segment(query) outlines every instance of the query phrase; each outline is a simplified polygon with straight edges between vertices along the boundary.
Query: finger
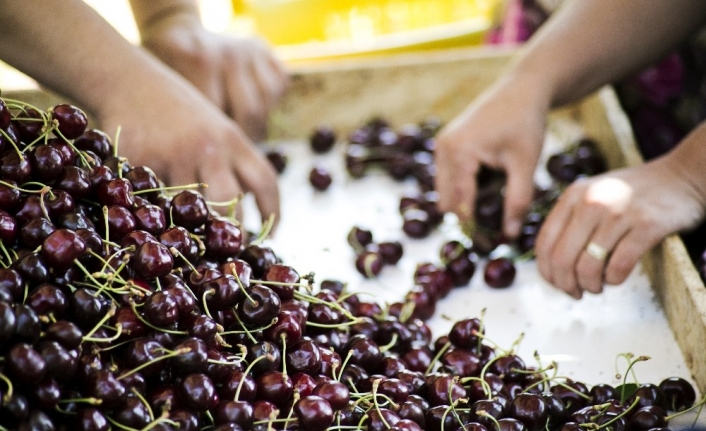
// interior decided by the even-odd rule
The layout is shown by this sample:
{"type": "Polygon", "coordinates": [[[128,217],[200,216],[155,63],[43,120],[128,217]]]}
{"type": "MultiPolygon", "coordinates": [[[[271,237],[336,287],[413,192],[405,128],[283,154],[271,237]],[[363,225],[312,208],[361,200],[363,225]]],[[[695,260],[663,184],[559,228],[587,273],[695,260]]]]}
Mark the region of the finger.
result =
{"type": "Polygon", "coordinates": [[[575,198],[571,188],[565,191],[547,217],[540,230],[537,239],[535,247],[537,265],[541,275],[550,283],[555,284],[552,275],[553,255],[557,241],[565,230],[573,213],[573,209],[575,198]]]}
{"type": "MultiPolygon", "coordinates": [[[[200,177],[209,187],[205,190],[204,194],[210,202],[225,203],[243,195],[243,191],[234,173],[228,164],[219,161],[208,166],[201,166],[199,172],[200,177]]],[[[214,207],[220,214],[228,214],[231,207],[228,205],[217,205],[214,207]]],[[[236,218],[243,223],[243,214],[240,205],[240,199],[236,207],[236,218]]]]}
{"type": "Polygon", "coordinates": [[[476,176],[479,166],[478,162],[470,157],[459,157],[457,146],[452,138],[441,137],[439,146],[435,152],[438,168],[435,183],[436,187],[439,192],[439,208],[445,212],[449,211],[454,212],[462,223],[468,223],[473,217],[473,210],[477,189],[476,176]]]}
{"type": "Polygon", "coordinates": [[[270,111],[277,103],[284,93],[286,86],[286,78],[270,58],[258,57],[254,63],[252,72],[258,83],[262,100],[265,102],[267,111],[270,111]]]}
{"type": "MultiPolygon", "coordinates": [[[[263,221],[267,219],[271,216],[274,216],[276,225],[280,217],[280,206],[279,191],[277,181],[277,174],[267,159],[250,145],[244,145],[244,149],[237,154],[233,154],[232,164],[240,184],[246,192],[252,192],[254,196],[263,221]]],[[[239,137],[241,141],[245,139],[244,137],[239,137]]]]}
{"type": "Polygon", "coordinates": [[[511,238],[516,238],[519,234],[521,227],[522,221],[532,201],[534,190],[533,173],[534,175],[534,166],[525,160],[515,160],[504,168],[508,175],[505,194],[503,225],[505,235],[511,238]]]}
{"type": "Polygon", "coordinates": [[[226,82],[226,91],[228,94],[231,116],[252,140],[258,142],[264,139],[266,135],[266,119],[267,111],[260,97],[259,92],[255,83],[251,81],[248,72],[242,68],[228,76],[226,82]]]}
{"type": "Polygon", "coordinates": [[[651,249],[660,242],[661,237],[653,235],[641,229],[635,228],[631,228],[618,243],[610,256],[605,272],[605,278],[606,284],[615,285],[623,283],[627,278],[645,252],[651,249]]]}
{"type": "MultiPolygon", "coordinates": [[[[607,263],[607,259],[598,259],[588,253],[585,248],[580,255],[576,267],[576,274],[579,286],[584,290],[588,291],[595,294],[602,292],[603,288],[604,274],[607,263]]],[[[601,220],[586,245],[593,243],[603,248],[608,251],[613,250],[620,240],[626,234],[629,229],[629,224],[624,217],[617,218],[605,217],[601,220]]]]}

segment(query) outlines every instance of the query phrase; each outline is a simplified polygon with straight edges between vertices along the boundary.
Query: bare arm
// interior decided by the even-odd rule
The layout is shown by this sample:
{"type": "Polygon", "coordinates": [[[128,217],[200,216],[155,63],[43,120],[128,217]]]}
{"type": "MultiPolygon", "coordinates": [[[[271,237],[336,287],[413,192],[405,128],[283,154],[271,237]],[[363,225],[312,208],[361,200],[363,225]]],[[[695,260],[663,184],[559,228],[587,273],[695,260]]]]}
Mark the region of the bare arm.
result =
{"type": "Polygon", "coordinates": [[[13,1],[1,0],[0,5],[0,58],[36,79],[40,83],[71,98],[95,116],[103,129],[111,135],[121,126],[120,150],[135,165],[148,165],[171,184],[186,184],[199,181],[209,183],[208,196],[214,200],[228,200],[243,192],[253,191],[263,217],[280,212],[275,173],[264,157],[255,150],[242,130],[186,80],[147,52],[128,43],[92,9],[79,0],[46,1],[40,0],[13,1]]]}
{"type": "Polygon", "coordinates": [[[635,72],[661,58],[695,31],[706,20],[706,9],[700,0],[676,0],[672,1],[654,0],[571,0],[562,6],[528,43],[514,70],[518,74],[544,80],[549,84],[552,94],[552,107],[577,100],[600,87],[635,72]]]}

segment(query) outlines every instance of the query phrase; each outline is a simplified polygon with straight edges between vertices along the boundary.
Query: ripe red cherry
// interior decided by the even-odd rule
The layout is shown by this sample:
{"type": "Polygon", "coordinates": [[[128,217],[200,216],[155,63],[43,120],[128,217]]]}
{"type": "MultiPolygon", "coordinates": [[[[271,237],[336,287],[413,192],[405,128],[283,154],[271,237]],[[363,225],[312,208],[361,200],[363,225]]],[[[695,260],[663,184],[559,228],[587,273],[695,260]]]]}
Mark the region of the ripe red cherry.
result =
{"type": "Polygon", "coordinates": [[[170,273],[173,268],[174,263],[172,255],[166,246],[158,242],[152,241],[145,241],[138,249],[134,257],[132,264],[134,269],[140,277],[147,279],[164,276],[170,273]]]}
{"type": "Polygon", "coordinates": [[[209,212],[205,199],[200,193],[190,190],[185,190],[176,195],[172,200],[171,207],[173,220],[175,224],[179,225],[191,230],[202,225],[208,220],[209,212]]]}
{"type": "Polygon", "coordinates": [[[73,231],[66,229],[58,229],[51,233],[44,241],[42,245],[42,255],[48,264],[55,269],[65,269],[71,266],[75,259],[79,258],[86,250],[86,246],[84,240],[77,234],[73,231]]]}
{"type": "Polygon", "coordinates": [[[372,251],[364,251],[356,257],[355,265],[358,272],[367,278],[376,278],[380,273],[383,266],[383,261],[381,256],[378,252],[372,251]]]}
{"type": "Polygon", "coordinates": [[[10,110],[4,101],[0,99],[0,129],[7,129],[11,122],[12,116],[10,110]]]}
{"type": "Polygon", "coordinates": [[[516,269],[512,260],[507,258],[498,258],[489,261],[486,265],[484,272],[484,279],[487,285],[494,288],[505,288],[510,286],[514,281],[516,273],[516,269]]]}
{"type": "Polygon", "coordinates": [[[302,398],[294,405],[294,411],[297,417],[301,429],[315,431],[325,431],[333,422],[334,416],[334,412],[328,401],[321,397],[314,395],[302,398]]]}
{"type": "Polygon", "coordinates": [[[80,137],[76,138],[73,144],[78,149],[84,151],[91,151],[104,160],[113,155],[114,150],[109,136],[105,133],[97,129],[87,129],[80,137]]]}
{"type": "Polygon", "coordinates": [[[324,191],[328,189],[332,183],[332,178],[329,172],[325,167],[321,166],[314,166],[310,172],[309,177],[309,182],[316,190],[320,191],[324,191]]]}
{"type": "Polygon", "coordinates": [[[58,130],[66,139],[75,139],[80,137],[86,129],[88,121],[84,112],[78,108],[74,106],[66,104],[60,104],[52,108],[51,113],[52,119],[58,123],[58,130]]]}
{"type": "Polygon", "coordinates": [[[287,165],[288,161],[287,155],[282,152],[281,150],[277,149],[273,149],[266,152],[265,155],[271,164],[278,174],[281,174],[285,169],[287,165]]]}
{"type": "Polygon", "coordinates": [[[312,150],[316,153],[325,153],[331,150],[334,144],[336,139],[336,135],[334,131],[329,126],[323,125],[317,128],[310,138],[310,143],[312,150]]]}
{"type": "Polygon", "coordinates": [[[220,259],[225,259],[231,257],[235,257],[241,250],[243,239],[242,232],[239,226],[231,220],[227,218],[218,216],[220,217],[214,217],[207,221],[205,227],[205,234],[206,232],[205,243],[208,254],[220,259]]]}

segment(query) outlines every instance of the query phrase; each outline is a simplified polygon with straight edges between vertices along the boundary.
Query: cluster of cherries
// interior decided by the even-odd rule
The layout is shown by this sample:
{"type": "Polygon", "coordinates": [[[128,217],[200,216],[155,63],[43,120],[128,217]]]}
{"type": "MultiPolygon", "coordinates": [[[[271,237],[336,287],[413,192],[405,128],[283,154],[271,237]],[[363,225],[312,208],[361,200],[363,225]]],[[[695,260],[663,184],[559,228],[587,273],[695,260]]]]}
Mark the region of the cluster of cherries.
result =
{"type": "MultiPolygon", "coordinates": [[[[326,279],[315,288],[312,274],[301,276],[258,239],[246,238],[236,219],[215,213],[200,193],[189,186],[173,189],[165,188],[148,167],[132,167],[103,132],[87,128],[85,113],[70,105],[59,105],[46,112],[15,100],[0,100],[0,430],[76,431],[133,430],[371,430],[415,431],[419,430],[536,431],[543,429],[572,431],[584,428],[640,431],[667,426],[667,411],[686,409],[695,403],[694,389],[680,377],[634,387],[587,386],[551,374],[552,365],[542,369],[528,366],[512,351],[501,350],[486,339],[482,319],[471,318],[456,322],[448,334],[435,340],[423,320],[434,313],[420,298],[424,296],[442,297],[449,288],[449,274],[436,267],[420,265],[414,277],[418,295],[389,310],[345,291],[344,283],[326,279]]],[[[448,250],[449,262],[458,256],[448,250]]]]}

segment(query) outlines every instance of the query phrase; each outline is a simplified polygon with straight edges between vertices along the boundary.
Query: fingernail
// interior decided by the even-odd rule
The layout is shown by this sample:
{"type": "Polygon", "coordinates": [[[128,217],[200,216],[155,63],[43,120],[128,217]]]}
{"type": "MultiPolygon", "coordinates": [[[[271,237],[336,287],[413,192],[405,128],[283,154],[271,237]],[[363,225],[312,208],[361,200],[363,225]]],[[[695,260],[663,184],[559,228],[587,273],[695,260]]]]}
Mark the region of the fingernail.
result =
{"type": "Polygon", "coordinates": [[[521,225],[519,221],[515,219],[514,219],[507,221],[506,230],[506,235],[512,238],[514,238],[518,236],[520,232],[521,225]]]}

